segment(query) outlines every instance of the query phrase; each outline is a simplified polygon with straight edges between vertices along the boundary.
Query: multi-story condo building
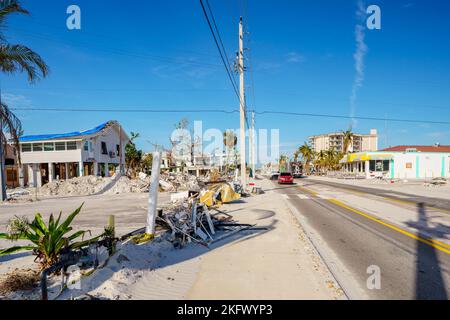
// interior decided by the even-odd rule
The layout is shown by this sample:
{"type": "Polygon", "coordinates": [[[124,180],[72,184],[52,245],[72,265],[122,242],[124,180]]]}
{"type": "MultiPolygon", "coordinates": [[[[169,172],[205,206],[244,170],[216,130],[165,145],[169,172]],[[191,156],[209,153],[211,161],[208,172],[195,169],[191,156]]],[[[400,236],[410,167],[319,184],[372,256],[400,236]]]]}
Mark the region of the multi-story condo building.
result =
{"type": "MultiPolygon", "coordinates": [[[[335,133],[331,133],[314,136],[309,137],[309,141],[312,148],[315,152],[325,151],[333,148],[339,152],[344,152],[343,148],[344,146],[344,134],[341,132],[337,132],[335,133]]],[[[369,134],[354,134],[352,141],[349,147],[349,152],[361,152],[378,151],[378,138],[376,129],[371,129],[369,134]]]]}

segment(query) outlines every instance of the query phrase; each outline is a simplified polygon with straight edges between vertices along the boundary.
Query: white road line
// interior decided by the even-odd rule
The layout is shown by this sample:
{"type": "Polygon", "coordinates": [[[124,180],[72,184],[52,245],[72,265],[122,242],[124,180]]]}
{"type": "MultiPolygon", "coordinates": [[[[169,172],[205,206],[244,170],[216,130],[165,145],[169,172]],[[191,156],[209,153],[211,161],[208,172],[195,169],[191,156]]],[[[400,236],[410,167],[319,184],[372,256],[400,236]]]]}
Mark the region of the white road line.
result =
{"type": "Polygon", "coordinates": [[[282,196],[284,199],[289,200],[289,196],[286,194],[282,194],[282,196]]]}
{"type": "Polygon", "coordinates": [[[319,196],[319,198],[327,200],[333,198],[327,195],[317,195],[318,198],[319,196]]]}
{"type": "Polygon", "coordinates": [[[298,194],[297,196],[301,199],[306,200],[306,199],[310,199],[311,198],[306,195],[302,194],[298,194]]]}

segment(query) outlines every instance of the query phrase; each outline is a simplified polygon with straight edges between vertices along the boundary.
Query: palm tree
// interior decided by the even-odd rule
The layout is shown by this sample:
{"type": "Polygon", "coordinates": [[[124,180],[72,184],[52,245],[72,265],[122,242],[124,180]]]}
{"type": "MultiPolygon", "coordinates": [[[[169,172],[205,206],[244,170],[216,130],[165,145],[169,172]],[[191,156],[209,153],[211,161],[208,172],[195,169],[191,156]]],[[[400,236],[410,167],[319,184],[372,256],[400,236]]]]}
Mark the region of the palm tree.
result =
{"type": "Polygon", "coordinates": [[[316,167],[320,170],[317,171],[322,171],[325,167],[326,169],[326,152],[322,150],[316,154],[315,163],[316,167]]]}
{"type": "Polygon", "coordinates": [[[293,158],[295,163],[298,162],[298,158],[300,154],[300,152],[301,151],[297,150],[293,153],[293,158]]]}
{"type": "Polygon", "coordinates": [[[311,160],[314,158],[314,152],[310,146],[306,141],[299,149],[299,151],[302,155],[302,158],[305,163],[305,169],[306,173],[309,173],[309,168],[311,160]]]}
{"type": "MultiPolygon", "coordinates": [[[[19,44],[11,44],[7,42],[6,38],[1,31],[6,28],[6,21],[10,14],[18,13],[21,14],[29,14],[28,11],[22,8],[19,1],[11,1],[5,4],[0,7],[0,71],[4,73],[11,74],[19,72],[26,72],[29,82],[34,82],[48,75],[49,69],[43,59],[36,53],[27,47],[19,44]]],[[[4,167],[4,153],[9,139],[13,144],[17,150],[19,166],[20,162],[19,138],[22,133],[22,128],[20,119],[12,113],[7,104],[1,101],[1,92],[0,95],[0,168],[1,200],[6,201],[6,185],[4,167]]]]}
{"type": "MultiPolygon", "coordinates": [[[[136,171],[139,167],[141,164],[142,157],[143,153],[142,150],[138,150],[136,147],[135,142],[140,136],[140,133],[130,132],[131,136],[130,141],[125,147],[125,160],[127,175],[131,169],[131,173],[132,177],[136,177],[136,171]]],[[[105,168],[106,171],[109,168],[105,168]]]]}
{"type": "MultiPolygon", "coordinates": [[[[226,148],[226,153],[227,157],[226,162],[226,168],[227,172],[229,168],[229,160],[231,153],[232,150],[236,151],[235,150],[237,143],[237,137],[233,131],[231,130],[226,130],[223,134],[223,143],[226,148]]],[[[236,156],[236,152],[234,152],[235,154],[236,156]]]]}
{"type": "Polygon", "coordinates": [[[343,153],[337,151],[336,149],[332,148],[325,152],[325,159],[327,166],[330,170],[337,170],[339,167],[339,162],[342,158],[343,157],[343,153]]]}
{"type": "Polygon", "coordinates": [[[354,134],[352,131],[352,127],[350,126],[348,130],[342,132],[343,136],[343,153],[346,154],[348,153],[349,148],[352,144],[353,142],[354,134]]]}
{"type": "Polygon", "coordinates": [[[280,155],[279,162],[279,172],[285,172],[287,168],[286,169],[287,159],[288,159],[286,155],[280,155]]]}

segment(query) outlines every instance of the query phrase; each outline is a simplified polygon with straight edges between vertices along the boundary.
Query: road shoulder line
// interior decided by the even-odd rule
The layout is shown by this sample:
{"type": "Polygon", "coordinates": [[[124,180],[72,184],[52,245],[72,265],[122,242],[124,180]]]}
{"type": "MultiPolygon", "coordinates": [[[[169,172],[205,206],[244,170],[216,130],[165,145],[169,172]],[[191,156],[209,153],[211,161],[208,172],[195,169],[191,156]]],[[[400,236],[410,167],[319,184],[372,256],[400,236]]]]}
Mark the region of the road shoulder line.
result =
{"type": "Polygon", "coordinates": [[[356,300],[358,295],[346,286],[339,279],[339,272],[334,265],[330,265],[327,261],[328,255],[324,251],[320,249],[316,242],[311,235],[309,226],[305,228],[305,223],[301,219],[299,211],[290,203],[290,201],[283,198],[284,201],[291,214],[295,219],[302,230],[306,237],[305,238],[315,253],[319,257],[321,261],[328,271],[333,281],[339,286],[343,293],[345,300],[356,300]]]}

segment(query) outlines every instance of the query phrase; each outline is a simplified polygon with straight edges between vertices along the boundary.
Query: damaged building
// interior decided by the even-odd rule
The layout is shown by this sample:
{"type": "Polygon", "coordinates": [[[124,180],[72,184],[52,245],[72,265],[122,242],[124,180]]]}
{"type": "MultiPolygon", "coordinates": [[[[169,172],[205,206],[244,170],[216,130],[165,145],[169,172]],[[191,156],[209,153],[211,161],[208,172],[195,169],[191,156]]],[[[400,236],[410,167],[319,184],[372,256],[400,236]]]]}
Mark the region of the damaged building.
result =
{"type": "Polygon", "coordinates": [[[23,136],[20,139],[20,152],[22,165],[18,168],[18,178],[20,186],[40,186],[56,179],[70,179],[74,177],[91,175],[108,177],[118,171],[123,173],[125,161],[125,146],[131,140],[117,121],[109,121],[89,130],[58,134],[47,134],[23,136]]]}

